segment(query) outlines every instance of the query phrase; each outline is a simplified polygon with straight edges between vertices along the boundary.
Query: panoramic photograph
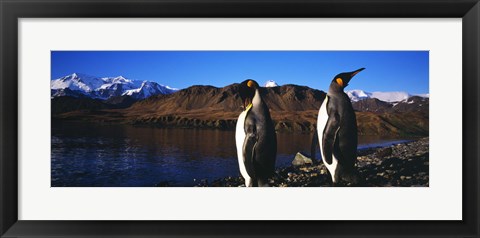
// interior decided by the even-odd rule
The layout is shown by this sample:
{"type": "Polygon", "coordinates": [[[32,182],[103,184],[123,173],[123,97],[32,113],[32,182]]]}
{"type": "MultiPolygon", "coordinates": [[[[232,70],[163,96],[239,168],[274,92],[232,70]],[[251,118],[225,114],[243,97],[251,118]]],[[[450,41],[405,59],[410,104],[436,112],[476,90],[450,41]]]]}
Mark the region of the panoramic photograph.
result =
{"type": "Polygon", "coordinates": [[[51,51],[51,187],[351,187],[429,187],[429,51],[51,51]]]}

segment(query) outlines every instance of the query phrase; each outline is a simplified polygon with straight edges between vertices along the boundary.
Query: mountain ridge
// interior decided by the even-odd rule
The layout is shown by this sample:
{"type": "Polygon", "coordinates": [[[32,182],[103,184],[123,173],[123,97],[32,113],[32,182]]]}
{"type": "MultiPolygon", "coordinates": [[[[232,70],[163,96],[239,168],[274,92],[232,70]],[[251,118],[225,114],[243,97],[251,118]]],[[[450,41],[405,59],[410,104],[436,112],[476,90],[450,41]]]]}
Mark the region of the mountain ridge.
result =
{"type": "Polygon", "coordinates": [[[357,89],[353,89],[355,90],[348,90],[344,92],[349,96],[349,97],[352,102],[355,102],[366,99],[370,99],[374,98],[379,100],[382,101],[392,103],[398,102],[406,100],[411,97],[416,96],[425,98],[429,98],[429,94],[411,94],[407,92],[403,91],[379,92],[381,91],[371,92],[367,92],[363,90],[357,89]]]}
{"type": "Polygon", "coordinates": [[[134,80],[126,78],[122,76],[110,77],[101,77],[93,76],[81,73],[73,73],[50,81],[51,89],[51,97],[68,96],[76,97],[85,96],[94,99],[106,100],[113,97],[125,96],[126,95],[138,100],[143,99],[156,94],[169,94],[179,90],[168,86],[161,85],[155,82],[144,80],[134,80]]]}
{"type": "MultiPolygon", "coordinates": [[[[241,100],[238,94],[239,84],[232,84],[222,88],[211,86],[194,85],[171,94],[155,95],[133,103],[127,108],[114,108],[90,110],[79,110],[61,113],[53,115],[54,119],[69,120],[81,120],[111,123],[124,123],[138,125],[150,125],[164,127],[209,128],[224,129],[233,129],[239,114],[243,109],[241,100]]],[[[396,134],[394,135],[406,134],[423,135],[428,134],[428,98],[424,99],[413,98],[412,101],[400,102],[396,104],[384,102],[377,99],[361,100],[352,104],[357,113],[359,133],[366,135],[373,133],[381,135],[396,134]],[[423,108],[417,107],[419,103],[425,104],[423,108]],[[374,104],[369,104],[369,100],[373,100],[374,104]]],[[[303,132],[315,130],[318,110],[325,97],[326,93],[322,91],[303,86],[289,84],[276,87],[261,88],[264,100],[269,107],[277,131],[294,131],[303,132]]]]}

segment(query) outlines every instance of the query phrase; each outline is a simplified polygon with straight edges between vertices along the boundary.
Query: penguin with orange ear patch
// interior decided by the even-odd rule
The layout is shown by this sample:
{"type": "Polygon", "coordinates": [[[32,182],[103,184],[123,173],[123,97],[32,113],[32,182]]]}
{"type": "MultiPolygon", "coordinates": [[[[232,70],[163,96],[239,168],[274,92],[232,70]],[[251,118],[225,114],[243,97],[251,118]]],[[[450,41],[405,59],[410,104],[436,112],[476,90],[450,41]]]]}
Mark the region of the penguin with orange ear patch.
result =
{"type": "Polygon", "coordinates": [[[358,185],[361,181],[359,174],[355,167],[355,163],[357,159],[357,129],[356,116],[349,98],[344,89],[353,77],[366,68],[361,68],[352,72],[341,73],[335,76],[331,83],[327,94],[320,108],[317,121],[317,133],[322,159],[331,177],[334,186],[344,182],[347,184],[358,185]]]}
{"type": "Polygon", "coordinates": [[[246,187],[257,186],[268,186],[268,179],[274,175],[275,164],[277,149],[276,135],[274,125],[269,112],[269,109],[262,99],[261,89],[257,82],[250,79],[240,83],[239,93],[245,109],[240,115],[237,121],[236,130],[236,143],[238,159],[240,171],[245,180],[246,187]]]}

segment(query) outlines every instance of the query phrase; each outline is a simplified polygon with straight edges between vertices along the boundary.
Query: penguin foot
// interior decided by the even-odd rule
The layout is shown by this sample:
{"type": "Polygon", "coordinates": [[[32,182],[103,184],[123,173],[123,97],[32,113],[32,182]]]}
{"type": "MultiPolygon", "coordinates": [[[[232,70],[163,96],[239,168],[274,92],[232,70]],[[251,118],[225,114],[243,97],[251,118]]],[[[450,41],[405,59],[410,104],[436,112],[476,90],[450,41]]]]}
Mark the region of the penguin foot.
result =
{"type": "Polygon", "coordinates": [[[268,179],[258,179],[257,181],[258,187],[270,187],[268,181],[268,179]]]}

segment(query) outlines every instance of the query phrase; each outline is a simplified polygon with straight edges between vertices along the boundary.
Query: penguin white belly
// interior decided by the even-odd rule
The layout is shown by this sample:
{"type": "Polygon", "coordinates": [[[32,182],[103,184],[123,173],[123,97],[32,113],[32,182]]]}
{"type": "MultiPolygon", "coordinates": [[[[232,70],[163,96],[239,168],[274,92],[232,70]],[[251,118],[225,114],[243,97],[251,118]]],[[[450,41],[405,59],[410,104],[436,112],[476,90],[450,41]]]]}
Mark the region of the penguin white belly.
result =
{"type": "Polygon", "coordinates": [[[238,118],[236,126],[236,135],[235,133],[236,142],[237,154],[240,171],[241,174],[245,180],[245,187],[249,187],[253,186],[252,181],[247,172],[244,161],[243,148],[244,141],[246,136],[244,127],[245,121],[246,116],[248,111],[246,110],[241,113],[238,118]]]}
{"type": "Polygon", "coordinates": [[[324,131],[329,118],[327,111],[327,109],[328,97],[326,97],[320,108],[318,115],[317,122],[317,129],[320,148],[320,152],[322,157],[322,160],[325,165],[329,171],[331,175],[333,182],[337,182],[335,180],[335,172],[337,167],[338,161],[332,153],[332,163],[328,164],[326,160],[324,158],[323,137],[324,131]]]}

